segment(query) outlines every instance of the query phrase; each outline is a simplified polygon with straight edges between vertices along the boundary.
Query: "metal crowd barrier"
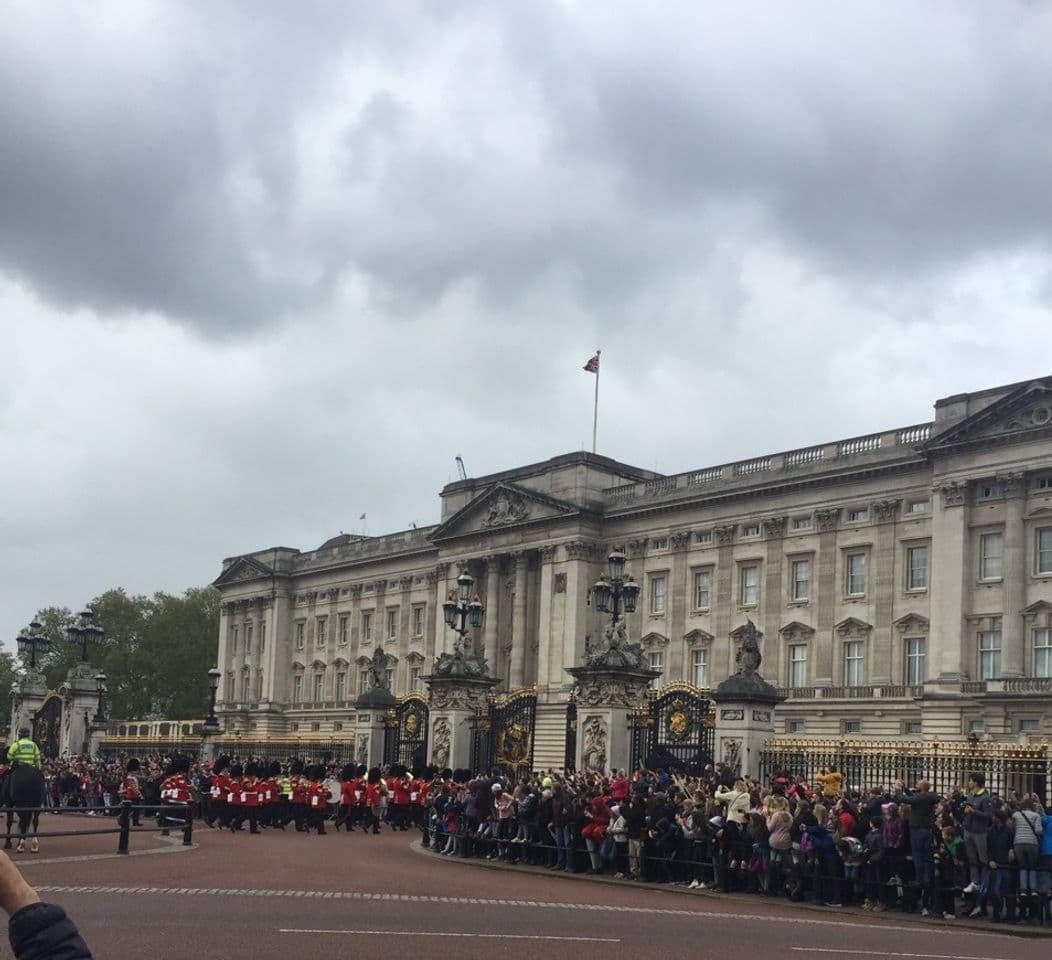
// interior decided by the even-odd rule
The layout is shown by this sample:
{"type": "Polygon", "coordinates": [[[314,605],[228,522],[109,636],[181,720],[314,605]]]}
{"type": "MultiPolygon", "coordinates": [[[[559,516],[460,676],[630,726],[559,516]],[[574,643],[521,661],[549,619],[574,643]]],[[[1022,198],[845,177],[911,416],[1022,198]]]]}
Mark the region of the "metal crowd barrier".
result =
{"type": "MultiPolygon", "coordinates": [[[[27,838],[35,836],[42,839],[60,837],[104,835],[118,835],[117,854],[128,854],[131,833],[159,833],[166,837],[174,826],[182,831],[182,846],[193,846],[193,809],[191,804],[176,804],[146,805],[123,801],[119,806],[107,808],[87,808],[80,806],[34,807],[10,807],[0,808],[0,813],[75,814],[86,817],[89,812],[116,810],[116,827],[86,830],[73,830],[39,831],[27,834],[27,838]],[[137,812],[157,821],[153,826],[133,825],[133,815],[137,812]]],[[[6,836],[13,841],[21,839],[14,821],[12,832],[6,836]]],[[[105,811],[103,817],[112,820],[112,815],[105,811]]]]}

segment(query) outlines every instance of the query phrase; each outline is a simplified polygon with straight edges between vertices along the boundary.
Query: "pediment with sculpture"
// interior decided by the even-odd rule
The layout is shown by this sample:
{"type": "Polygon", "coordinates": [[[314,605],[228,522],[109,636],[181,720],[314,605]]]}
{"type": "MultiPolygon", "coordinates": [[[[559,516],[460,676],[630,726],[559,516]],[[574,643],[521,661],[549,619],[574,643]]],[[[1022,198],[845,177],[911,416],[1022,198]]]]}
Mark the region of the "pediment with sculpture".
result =
{"type": "Polygon", "coordinates": [[[924,449],[932,452],[957,447],[965,447],[974,443],[990,444],[1052,435],[1052,379],[1031,381],[1021,385],[989,405],[949,428],[935,435],[924,445],[924,449]]]}
{"type": "Polygon", "coordinates": [[[467,535],[486,533],[533,523],[575,517],[581,512],[574,504],[510,483],[498,483],[481,493],[438,527],[431,536],[432,541],[439,542],[467,535]]]}

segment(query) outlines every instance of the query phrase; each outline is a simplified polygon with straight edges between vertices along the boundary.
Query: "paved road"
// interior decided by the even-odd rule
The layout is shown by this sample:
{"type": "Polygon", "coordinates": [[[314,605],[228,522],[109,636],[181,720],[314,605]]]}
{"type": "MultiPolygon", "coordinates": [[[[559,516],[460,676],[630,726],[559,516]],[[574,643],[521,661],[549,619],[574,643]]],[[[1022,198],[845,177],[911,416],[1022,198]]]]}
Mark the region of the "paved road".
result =
{"type": "Polygon", "coordinates": [[[645,951],[648,957],[750,960],[777,953],[782,958],[909,958],[919,960],[1045,960],[1052,944],[1048,938],[1032,940],[981,931],[961,923],[922,923],[889,916],[871,918],[857,912],[808,910],[786,904],[592,882],[555,875],[528,874],[450,862],[412,850],[413,834],[303,836],[292,833],[252,836],[200,831],[198,849],[177,854],[54,863],[59,841],[46,842],[39,862],[30,861],[24,870],[49,898],[66,906],[81,927],[98,957],[211,958],[218,960],[287,960],[291,951],[342,957],[360,950],[383,951],[384,960],[429,956],[578,958],[645,951]]]}

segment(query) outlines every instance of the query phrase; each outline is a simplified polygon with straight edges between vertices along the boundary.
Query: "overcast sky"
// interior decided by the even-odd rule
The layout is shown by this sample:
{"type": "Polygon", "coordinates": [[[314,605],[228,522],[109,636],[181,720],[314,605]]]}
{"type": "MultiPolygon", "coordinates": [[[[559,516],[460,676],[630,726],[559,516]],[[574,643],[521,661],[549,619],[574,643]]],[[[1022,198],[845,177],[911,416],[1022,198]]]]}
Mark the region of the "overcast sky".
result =
{"type": "Polygon", "coordinates": [[[1052,6],[1041,3],[988,2],[521,2],[153,2],[5,3],[0,21],[0,638],[9,640],[41,605],[79,605],[106,588],[177,591],[213,580],[223,557],[279,543],[309,549],[367,515],[370,534],[432,522],[458,452],[475,476],[590,446],[593,378],[580,367],[601,345],[600,453],[668,473],[930,419],[934,398],[1050,373],[1052,101],[1052,6]]]}

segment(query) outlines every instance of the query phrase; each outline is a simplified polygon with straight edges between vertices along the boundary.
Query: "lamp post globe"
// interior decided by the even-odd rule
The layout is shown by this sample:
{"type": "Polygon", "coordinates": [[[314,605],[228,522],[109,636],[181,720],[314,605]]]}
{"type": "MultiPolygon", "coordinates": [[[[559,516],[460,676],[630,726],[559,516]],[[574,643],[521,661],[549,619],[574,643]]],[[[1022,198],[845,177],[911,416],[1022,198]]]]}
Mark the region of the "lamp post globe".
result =
{"type": "Polygon", "coordinates": [[[93,721],[97,724],[105,722],[105,718],[103,706],[103,698],[106,691],[106,684],[107,676],[100,670],[95,676],[95,681],[98,698],[97,711],[93,721]]]}

